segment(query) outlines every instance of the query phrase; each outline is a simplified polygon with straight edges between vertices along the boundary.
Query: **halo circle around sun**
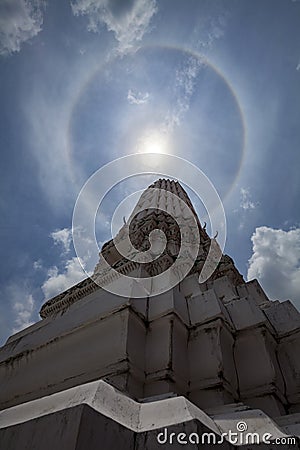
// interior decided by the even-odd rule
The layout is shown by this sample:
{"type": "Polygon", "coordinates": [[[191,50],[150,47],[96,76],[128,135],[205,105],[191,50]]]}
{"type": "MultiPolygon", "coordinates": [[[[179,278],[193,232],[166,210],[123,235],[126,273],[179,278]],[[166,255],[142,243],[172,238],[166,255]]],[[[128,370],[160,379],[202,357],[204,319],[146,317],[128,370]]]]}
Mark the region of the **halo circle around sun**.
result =
{"type": "MultiPolygon", "coordinates": [[[[229,157],[225,154],[220,158],[214,155],[214,148],[211,149],[210,158],[215,166],[222,170],[226,179],[226,189],[221,197],[225,198],[236,184],[238,177],[240,173],[245,155],[247,132],[246,124],[242,108],[238,97],[231,84],[218,67],[214,64],[206,57],[190,49],[163,45],[148,45],[140,48],[134,55],[124,56],[123,59],[130,58],[135,62],[135,58],[143,58],[145,65],[145,72],[147,72],[147,64],[151,66],[152,62],[151,58],[147,58],[147,52],[163,51],[172,58],[183,56],[193,58],[202,62],[205,67],[212,72],[228,92],[237,111],[237,127],[240,127],[242,139],[240,149],[233,155],[229,157]],[[230,158],[234,161],[230,171],[223,169],[225,159],[227,165],[230,158]]],[[[76,151],[77,145],[75,142],[81,142],[82,139],[73,138],[73,134],[80,128],[80,138],[84,133],[85,125],[75,121],[86,94],[97,84],[97,79],[107,72],[113,72],[115,65],[121,64],[118,58],[113,58],[103,64],[95,70],[91,74],[82,85],[74,98],[70,111],[67,130],[67,143],[68,161],[71,174],[73,174],[73,182],[78,178],[78,173],[85,164],[89,164],[89,173],[94,167],[95,156],[99,160],[103,160],[104,152],[104,145],[103,149],[92,155],[87,154],[85,148],[80,145],[76,151]]],[[[129,142],[128,137],[136,125],[133,121],[126,132],[124,137],[117,142],[112,143],[109,153],[105,153],[105,160],[109,159],[109,154],[113,157],[119,156],[123,154],[135,152],[140,153],[154,153],[158,154],[165,153],[172,154],[172,143],[166,134],[151,124],[144,126],[136,136],[136,143],[129,142]]],[[[186,156],[186,149],[189,148],[189,142],[187,141],[178,156],[186,156]]],[[[111,134],[115,134],[113,127],[117,130],[119,126],[116,118],[116,123],[113,124],[111,134]]],[[[95,139],[95,148],[99,140],[95,139]]],[[[200,165],[205,170],[205,166],[200,165]]],[[[84,168],[81,173],[84,174],[84,168]]],[[[233,152],[230,148],[228,151],[233,152]]]]}

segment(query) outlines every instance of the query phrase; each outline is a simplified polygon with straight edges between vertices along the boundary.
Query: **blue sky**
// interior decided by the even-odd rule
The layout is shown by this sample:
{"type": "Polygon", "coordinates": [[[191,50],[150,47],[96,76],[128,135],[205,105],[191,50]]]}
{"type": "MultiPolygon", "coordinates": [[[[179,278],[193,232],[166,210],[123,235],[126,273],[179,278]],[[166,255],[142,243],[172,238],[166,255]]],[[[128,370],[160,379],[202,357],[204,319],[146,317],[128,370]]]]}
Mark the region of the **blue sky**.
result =
{"type": "MultiPolygon", "coordinates": [[[[38,320],[38,312],[43,301],[84,278],[72,246],[71,231],[73,207],[82,185],[93,172],[117,157],[153,149],[185,158],[195,164],[211,179],[224,203],[228,228],[226,249],[246,279],[257,278],[272,299],[290,299],[300,308],[300,220],[299,215],[300,179],[300,1],[296,0],[163,0],[72,0],[0,0],[0,56],[1,222],[0,226],[2,257],[0,280],[0,344],[13,333],[38,320]]],[[[144,189],[151,181],[149,177],[141,177],[133,182],[123,183],[111,193],[104,206],[104,214],[98,221],[98,239],[102,242],[109,238],[109,223],[114,204],[137,188],[144,189]]]]}

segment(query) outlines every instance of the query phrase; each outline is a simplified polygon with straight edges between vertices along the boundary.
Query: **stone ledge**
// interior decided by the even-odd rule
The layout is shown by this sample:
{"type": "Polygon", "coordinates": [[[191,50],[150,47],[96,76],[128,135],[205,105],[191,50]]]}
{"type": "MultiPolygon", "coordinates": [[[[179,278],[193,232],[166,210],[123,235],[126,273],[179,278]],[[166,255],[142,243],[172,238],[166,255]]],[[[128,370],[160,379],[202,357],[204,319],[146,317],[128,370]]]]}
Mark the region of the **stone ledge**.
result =
{"type": "MultiPolygon", "coordinates": [[[[141,433],[153,430],[157,430],[195,420],[207,429],[218,436],[231,430],[236,430],[237,424],[242,420],[246,422],[248,432],[258,433],[260,436],[265,433],[270,433],[273,439],[294,436],[287,433],[268,416],[258,409],[243,409],[239,403],[236,409],[231,404],[214,413],[211,417],[184,397],[173,397],[146,403],[138,403],[117,390],[103,380],[98,380],[20,405],[0,411],[0,429],[4,429],[44,417],[82,405],[86,405],[103,416],[133,432],[141,433]]],[[[294,423],[291,418],[289,424],[290,428],[294,423]]],[[[296,416],[295,425],[298,420],[296,416]]],[[[110,429],[109,425],[106,430],[110,429]]]]}

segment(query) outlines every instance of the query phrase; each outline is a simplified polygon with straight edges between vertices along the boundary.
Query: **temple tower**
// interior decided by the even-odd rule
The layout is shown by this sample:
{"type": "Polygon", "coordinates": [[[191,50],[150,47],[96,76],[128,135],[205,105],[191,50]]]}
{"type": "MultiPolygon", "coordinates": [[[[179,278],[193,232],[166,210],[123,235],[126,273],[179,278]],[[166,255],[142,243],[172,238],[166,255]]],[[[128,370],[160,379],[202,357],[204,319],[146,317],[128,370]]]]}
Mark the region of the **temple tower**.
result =
{"type": "MultiPolygon", "coordinates": [[[[74,430],[67,427],[65,431],[70,440],[63,449],[96,448],[96,443],[106,435],[108,449],[113,438],[103,430],[108,428],[113,435],[121,426],[127,448],[157,448],[152,438],[145,444],[148,434],[165,426],[177,427],[192,420],[202,432],[208,429],[217,434],[243,417],[250,417],[255,430],[255,418],[261,418],[264,430],[270,429],[273,436],[299,435],[300,393],[300,315],[290,301],[270,301],[256,279],[246,283],[229,256],[223,254],[215,271],[207,281],[199,284],[199,276],[211,245],[217,245],[216,239],[210,237],[200,222],[187,194],[178,182],[160,179],[145,190],[130,217],[114,239],[103,245],[99,261],[92,276],[46,302],[40,312],[42,320],[9,338],[0,351],[0,438],[21,449],[13,431],[18,426],[18,432],[26,438],[28,431],[39,434],[46,426],[67,439],[57,417],[69,408],[76,417],[74,430]],[[180,283],[158,295],[149,295],[139,298],[133,295],[118,296],[106,288],[122,275],[152,277],[170,268],[178,256],[182,237],[175,218],[184,216],[186,206],[193,217],[193,225],[187,217],[185,233],[188,239],[193,239],[196,227],[201,239],[194,264],[180,283]],[[164,250],[157,259],[145,262],[131,261],[119,251],[128,234],[134,250],[147,252],[155,240],[150,242],[149,235],[155,230],[162,230],[166,239],[164,250]],[[97,433],[95,443],[84,429],[85,421],[82,414],[90,414],[91,408],[97,433]],[[132,435],[139,435],[140,446],[132,447],[132,435]],[[79,429],[82,434],[82,448],[76,440],[79,429]],[[155,415],[162,407],[165,415],[156,420],[155,415]],[[130,414],[138,419],[140,426],[130,422],[130,414]],[[174,407],[178,408],[175,420],[172,415],[174,407]],[[116,409],[116,402],[123,407],[122,411],[116,409]],[[143,409],[148,411],[146,416],[141,416],[143,409]],[[189,417],[185,415],[187,410],[192,411],[189,417]]],[[[57,445],[62,445],[62,441],[56,435],[57,445]]]]}

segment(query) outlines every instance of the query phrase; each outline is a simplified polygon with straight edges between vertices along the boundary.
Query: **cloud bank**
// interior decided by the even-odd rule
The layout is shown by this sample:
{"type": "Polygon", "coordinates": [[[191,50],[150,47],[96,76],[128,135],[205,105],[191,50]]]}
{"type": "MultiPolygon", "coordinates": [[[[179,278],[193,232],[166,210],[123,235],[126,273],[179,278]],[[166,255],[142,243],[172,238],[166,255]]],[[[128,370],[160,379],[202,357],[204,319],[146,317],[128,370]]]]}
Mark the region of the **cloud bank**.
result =
{"type": "Polygon", "coordinates": [[[259,280],[269,296],[273,299],[283,300],[288,299],[293,300],[296,306],[300,307],[300,228],[291,229],[287,231],[262,226],[257,228],[251,238],[253,245],[253,254],[249,261],[248,280],[255,278],[259,280]]]}
{"type": "Polygon", "coordinates": [[[0,55],[5,55],[20,51],[22,44],[37,35],[41,31],[43,22],[43,12],[44,2],[40,0],[1,0],[0,5],[0,55]]]}

